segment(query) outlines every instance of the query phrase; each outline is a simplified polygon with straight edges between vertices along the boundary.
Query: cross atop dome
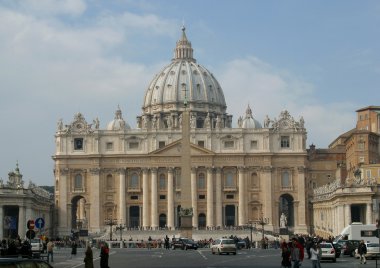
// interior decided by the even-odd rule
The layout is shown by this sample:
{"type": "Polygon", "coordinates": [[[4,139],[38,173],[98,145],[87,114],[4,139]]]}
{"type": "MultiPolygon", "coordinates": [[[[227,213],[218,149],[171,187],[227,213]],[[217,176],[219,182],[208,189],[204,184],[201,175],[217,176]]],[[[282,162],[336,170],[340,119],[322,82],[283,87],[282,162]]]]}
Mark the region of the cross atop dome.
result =
{"type": "Polygon", "coordinates": [[[186,29],[184,25],[182,27],[182,34],[181,39],[177,41],[176,46],[176,47],[174,50],[174,60],[183,59],[195,62],[195,60],[193,57],[193,50],[191,46],[191,42],[188,41],[185,31],[186,29]]]}

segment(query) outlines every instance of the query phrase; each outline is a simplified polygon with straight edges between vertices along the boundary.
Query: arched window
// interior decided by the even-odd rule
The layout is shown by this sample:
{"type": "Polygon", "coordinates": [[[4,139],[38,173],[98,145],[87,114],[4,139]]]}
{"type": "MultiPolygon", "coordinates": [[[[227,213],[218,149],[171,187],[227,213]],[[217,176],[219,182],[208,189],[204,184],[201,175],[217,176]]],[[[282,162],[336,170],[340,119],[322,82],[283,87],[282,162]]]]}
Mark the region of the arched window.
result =
{"type": "Polygon", "coordinates": [[[251,173],[251,188],[259,188],[259,180],[258,176],[256,172],[252,172],[254,173],[251,173]]]}
{"type": "Polygon", "coordinates": [[[226,175],[225,186],[228,187],[234,187],[235,185],[234,180],[234,176],[232,172],[228,172],[226,175]]]}
{"type": "Polygon", "coordinates": [[[82,176],[81,174],[77,174],[76,176],[75,174],[74,184],[74,188],[77,189],[82,189],[83,187],[83,183],[82,176]]]}
{"type": "Polygon", "coordinates": [[[138,188],[139,184],[139,178],[137,173],[133,173],[130,178],[129,181],[129,188],[133,188],[134,189],[138,188]]]}
{"type": "Polygon", "coordinates": [[[110,174],[108,174],[106,180],[106,188],[109,189],[113,189],[114,185],[114,180],[112,175],[110,174]]]}
{"type": "Polygon", "coordinates": [[[289,171],[283,171],[282,174],[281,183],[283,188],[284,187],[290,187],[290,176],[289,171]]]}
{"type": "Polygon", "coordinates": [[[204,173],[200,173],[198,176],[198,189],[205,189],[205,175],[204,173]]]}
{"type": "Polygon", "coordinates": [[[165,174],[160,174],[159,179],[159,189],[161,190],[165,190],[166,186],[166,181],[165,174]]]}

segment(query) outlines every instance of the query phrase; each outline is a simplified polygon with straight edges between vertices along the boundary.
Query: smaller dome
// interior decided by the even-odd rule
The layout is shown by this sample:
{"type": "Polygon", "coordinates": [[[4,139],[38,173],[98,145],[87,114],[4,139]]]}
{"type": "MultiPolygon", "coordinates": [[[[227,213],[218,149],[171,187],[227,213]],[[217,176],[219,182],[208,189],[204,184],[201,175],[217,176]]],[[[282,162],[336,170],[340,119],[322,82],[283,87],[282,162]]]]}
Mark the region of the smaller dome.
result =
{"type": "Polygon", "coordinates": [[[248,106],[246,110],[246,114],[245,117],[242,121],[242,128],[251,129],[253,129],[262,128],[261,124],[255,119],[253,118],[252,111],[249,105],[248,106]]]}
{"type": "Polygon", "coordinates": [[[115,113],[115,117],[114,120],[113,120],[107,124],[107,130],[111,130],[115,131],[127,129],[131,129],[131,127],[126,123],[122,117],[122,113],[119,106],[115,113]]]}

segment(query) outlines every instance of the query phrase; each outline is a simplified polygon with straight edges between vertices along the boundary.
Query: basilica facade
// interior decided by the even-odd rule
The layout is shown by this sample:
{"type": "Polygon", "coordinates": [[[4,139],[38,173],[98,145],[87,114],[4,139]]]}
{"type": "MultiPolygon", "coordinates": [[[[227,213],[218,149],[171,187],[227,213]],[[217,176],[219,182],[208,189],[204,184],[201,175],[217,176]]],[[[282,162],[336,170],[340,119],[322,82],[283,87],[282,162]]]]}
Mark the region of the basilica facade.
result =
{"type": "Polygon", "coordinates": [[[108,220],[114,220],[129,227],[148,229],[168,228],[174,229],[180,226],[181,192],[190,191],[191,207],[193,212],[192,225],[194,229],[218,229],[233,226],[241,226],[264,221],[268,230],[279,231],[281,214],[286,215],[288,228],[297,233],[309,233],[309,206],[306,181],[307,171],[306,131],[303,117],[295,118],[286,111],[278,111],[278,117],[257,120],[249,105],[233,126],[232,115],[227,113],[227,107],[222,88],[212,73],[195,60],[191,44],[183,27],[181,36],[176,44],[172,61],[160,70],[147,86],[142,104],[142,113],[137,118],[137,126],[133,128],[123,118],[122,111],[118,106],[114,119],[102,128],[98,118],[88,121],[83,114],[77,112],[71,122],[65,123],[59,120],[55,137],[56,148],[53,158],[55,165],[55,204],[57,211],[57,230],[59,235],[66,235],[73,229],[86,229],[91,233],[97,233],[105,229],[108,220]],[[182,119],[185,108],[189,113],[189,148],[191,171],[189,176],[181,176],[181,156],[184,136],[182,119]],[[190,189],[183,189],[180,185],[190,185],[190,189]]]}

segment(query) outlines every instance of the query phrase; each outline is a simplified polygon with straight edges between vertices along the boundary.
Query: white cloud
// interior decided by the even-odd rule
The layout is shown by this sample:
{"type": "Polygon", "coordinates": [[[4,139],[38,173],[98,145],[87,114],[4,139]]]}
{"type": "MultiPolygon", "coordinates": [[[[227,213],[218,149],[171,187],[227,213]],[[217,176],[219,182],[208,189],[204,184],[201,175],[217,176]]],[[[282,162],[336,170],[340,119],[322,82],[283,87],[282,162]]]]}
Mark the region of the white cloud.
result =
{"type": "Polygon", "coordinates": [[[295,75],[283,70],[279,70],[267,63],[255,57],[249,57],[245,59],[237,59],[223,65],[223,69],[219,71],[220,75],[219,80],[224,92],[228,108],[228,113],[233,114],[235,123],[239,115],[244,115],[247,104],[251,106],[255,118],[262,123],[265,116],[267,113],[271,118],[278,117],[282,110],[288,110],[293,117],[297,120],[303,115],[308,133],[308,145],[313,143],[318,147],[327,147],[337,136],[354,127],[355,121],[355,105],[351,103],[322,103],[317,91],[313,85],[295,75]]]}

